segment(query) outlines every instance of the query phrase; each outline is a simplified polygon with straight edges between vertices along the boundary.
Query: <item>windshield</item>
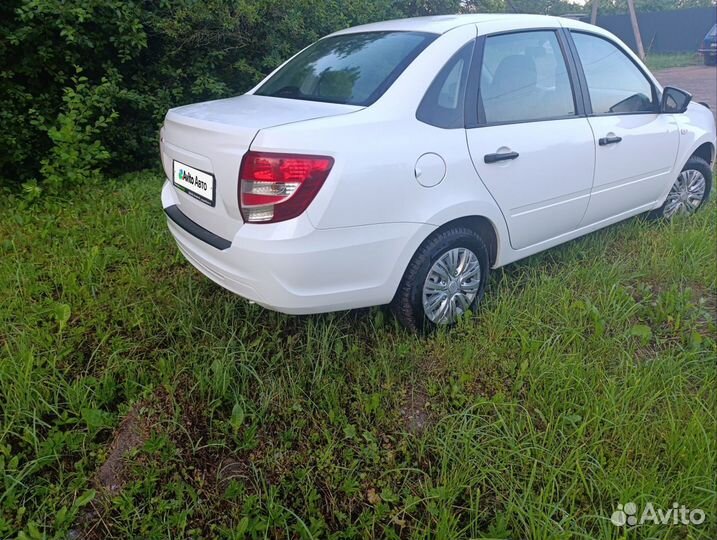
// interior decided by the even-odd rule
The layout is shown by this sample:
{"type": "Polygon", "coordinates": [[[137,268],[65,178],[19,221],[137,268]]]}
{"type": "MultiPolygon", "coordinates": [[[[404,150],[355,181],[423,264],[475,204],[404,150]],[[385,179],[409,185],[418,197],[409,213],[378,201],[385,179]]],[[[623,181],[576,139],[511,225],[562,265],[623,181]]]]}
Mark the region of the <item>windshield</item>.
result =
{"type": "Polygon", "coordinates": [[[341,35],[320,40],[292,59],[254,93],[258,95],[365,106],[374,102],[385,92],[404,70],[436,36],[432,34],[413,32],[369,32],[341,35]]]}
{"type": "Polygon", "coordinates": [[[710,31],[707,35],[709,37],[713,37],[717,36],[717,25],[714,25],[710,31]]]}

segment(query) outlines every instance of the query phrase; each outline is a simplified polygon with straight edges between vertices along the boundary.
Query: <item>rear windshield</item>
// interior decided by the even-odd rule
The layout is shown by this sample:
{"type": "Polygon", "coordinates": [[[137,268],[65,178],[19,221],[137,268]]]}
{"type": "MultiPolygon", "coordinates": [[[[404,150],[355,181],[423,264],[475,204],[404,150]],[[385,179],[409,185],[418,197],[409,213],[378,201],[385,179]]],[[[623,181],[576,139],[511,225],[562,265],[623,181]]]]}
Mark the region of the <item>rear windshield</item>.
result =
{"type": "Polygon", "coordinates": [[[292,59],[259,88],[257,95],[365,106],[374,102],[384,93],[404,70],[436,36],[432,34],[413,32],[369,32],[341,35],[320,40],[292,59]]]}

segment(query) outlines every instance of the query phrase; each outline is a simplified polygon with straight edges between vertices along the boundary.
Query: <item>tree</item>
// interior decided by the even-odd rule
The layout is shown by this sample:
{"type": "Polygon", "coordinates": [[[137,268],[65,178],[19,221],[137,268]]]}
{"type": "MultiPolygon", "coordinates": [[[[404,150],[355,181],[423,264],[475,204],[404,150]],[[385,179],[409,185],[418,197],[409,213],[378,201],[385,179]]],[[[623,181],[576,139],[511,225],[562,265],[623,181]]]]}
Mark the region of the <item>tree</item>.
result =
{"type": "Polygon", "coordinates": [[[137,168],[156,165],[158,128],[167,110],[182,104],[236,95],[250,88],[287,57],[326,34],[350,26],[393,18],[459,12],[461,0],[202,0],[179,0],[152,2],[137,0],[6,0],[0,3],[0,103],[0,120],[4,128],[0,131],[0,168],[4,176],[18,183],[43,176],[46,185],[60,185],[70,177],[75,184],[97,170],[127,172],[127,163],[137,168]]]}
{"type": "Polygon", "coordinates": [[[530,13],[559,15],[567,13],[583,12],[586,6],[565,0],[468,0],[464,5],[464,10],[470,12],[509,12],[530,13]]]}

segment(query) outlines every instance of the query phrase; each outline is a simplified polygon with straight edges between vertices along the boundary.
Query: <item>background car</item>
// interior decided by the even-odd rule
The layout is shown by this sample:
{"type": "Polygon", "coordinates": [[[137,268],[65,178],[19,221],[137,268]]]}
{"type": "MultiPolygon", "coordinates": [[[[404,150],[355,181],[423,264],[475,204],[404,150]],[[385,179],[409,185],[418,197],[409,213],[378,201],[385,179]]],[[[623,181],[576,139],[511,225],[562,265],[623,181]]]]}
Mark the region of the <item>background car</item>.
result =
{"type": "Polygon", "coordinates": [[[698,52],[703,55],[705,65],[713,66],[717,64],[717,23],[711,29],[704,38],[702,46],[698,52]]]}

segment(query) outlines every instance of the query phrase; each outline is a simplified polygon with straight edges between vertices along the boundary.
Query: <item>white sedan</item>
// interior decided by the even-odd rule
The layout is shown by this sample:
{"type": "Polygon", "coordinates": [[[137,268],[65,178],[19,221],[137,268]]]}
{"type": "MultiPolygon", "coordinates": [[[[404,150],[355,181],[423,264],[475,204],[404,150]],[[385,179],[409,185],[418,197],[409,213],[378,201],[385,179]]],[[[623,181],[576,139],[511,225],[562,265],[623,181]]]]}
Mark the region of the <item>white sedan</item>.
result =
{"type": "Polygon", "coordinates": [[[663,88],[628,47],[606,31],[577,21],[543,16],[482,14],[396,20],[352,28],[329,35],[295,55],[249,92],[237,97],[179,107],[168,111],[161,133],[161,157],[167,179],[161,194],[170,230],[186,259],[217,284],[265,307],[294,315],[391,304],[399,320],[417,330],[451,323],[479,303],[491,270],[646,211],[664,218],[697,211],[711,190],[716,138],[714,114],[678,88],[663,88]]]}

